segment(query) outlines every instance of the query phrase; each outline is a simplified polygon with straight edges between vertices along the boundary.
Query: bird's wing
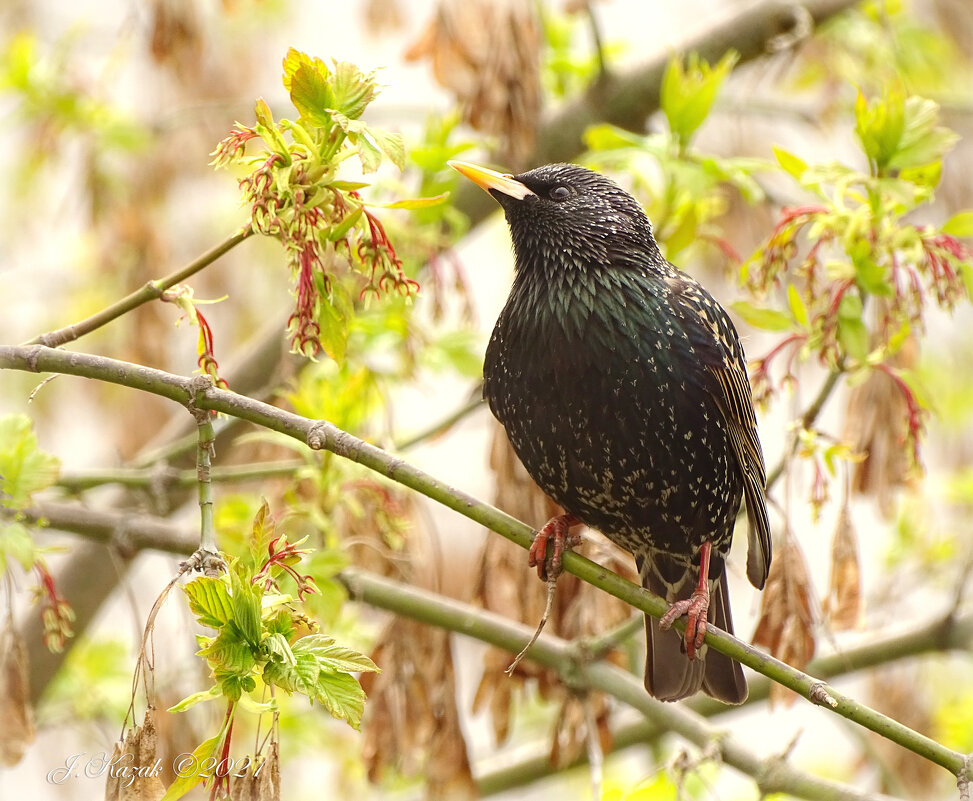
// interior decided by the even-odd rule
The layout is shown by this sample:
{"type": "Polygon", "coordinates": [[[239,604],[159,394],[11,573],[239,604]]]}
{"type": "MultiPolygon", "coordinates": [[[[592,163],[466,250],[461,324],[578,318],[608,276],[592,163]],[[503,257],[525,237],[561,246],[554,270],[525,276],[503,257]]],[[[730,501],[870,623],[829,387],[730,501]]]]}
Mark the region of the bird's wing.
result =
{"type": "Polygon", "coordinates": [[[743,474],[749,526],[748,577],[754,586],[762,589],[768,573],[772,550],[770,527],[765,500],[766,470],[758,434],[744,352],[735,328],[724,310],[697,282],[687,275],[675,271],[665,281],[673,311],[692,349],[684,356],[693,360],[695,369],[687,369],[684,375],[697,377],[703,388],[713,396],[727,423],[733,450],[743,474]],[[698,369],[700,363],[706,367],[705,372],[698,369]]]}

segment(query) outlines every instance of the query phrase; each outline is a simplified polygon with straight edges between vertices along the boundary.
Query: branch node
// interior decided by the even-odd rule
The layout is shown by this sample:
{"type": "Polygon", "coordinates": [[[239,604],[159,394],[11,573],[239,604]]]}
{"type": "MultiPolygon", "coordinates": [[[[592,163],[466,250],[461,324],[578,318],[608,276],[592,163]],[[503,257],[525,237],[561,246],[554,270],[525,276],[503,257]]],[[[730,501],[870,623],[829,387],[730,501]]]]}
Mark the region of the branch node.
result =
{"type": "Polygon", "coordinates": [[[197,405],[198,398],[205,397],[208,391],[213,388],[213,379],[208,375],[204,374],[200,374],[192,377],[188,382],[186,387],[189,395],[189,399],[185,402],[186,407],[195,419],[198,425],[201,425],[209,420],[211,416],[210,410],[200,409],[197,405]]]}
{"type": "Polygon", "coordinates": [[[217,578],[227,570],[227,565],[222,556],[218,553],[200,548],[190,558],[179,563],[179,575],[194,571],[203,573],[206,577],[217,578]]]}
{"type": "Polygon", "coordinates": [[[24,357],[27,366],[30,371],[35,373],[40,372],[38,361],[44,350],[43,346],[39,345],[32,345],[25,349],[24,357]]]}
{"type": "Polygon", "coordinates": [[[834,709],[838,708],[838,703],[835,699],[829,692],[827,686],[824,682],[816,681],[810,687],[808,693],[808,698],[815,703],[834,709]]]}
{"type": "Polygon", "coordinates": [[[971,801],[971,784],[973,784],[973,752],[965,756],[963,766],[957,775],[957,785],[959,792],[959,797],[960,801],[971,801]]]}
{"type": "Polygon", "coordinates": [[[324,421],[316,421],[309,429],[305,440],[307,445],[313,450],[321,450],[327,448],[328,436],[328,424],[324,421]]]}

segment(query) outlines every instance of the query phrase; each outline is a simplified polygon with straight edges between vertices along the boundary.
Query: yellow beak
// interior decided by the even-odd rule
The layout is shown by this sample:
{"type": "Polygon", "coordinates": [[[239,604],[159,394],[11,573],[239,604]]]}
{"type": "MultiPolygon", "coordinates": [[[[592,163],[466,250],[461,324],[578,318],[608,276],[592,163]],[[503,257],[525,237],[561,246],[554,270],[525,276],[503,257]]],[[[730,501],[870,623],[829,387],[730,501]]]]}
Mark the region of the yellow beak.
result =
{"type": "Polygon", "coordinates": [[[522,183],[509,174],[504,174],[478,165],[456,160],[451,160],[446,163],[487,192],[494,190],[522,201],[525,197],[536,194],[522,183]]]}

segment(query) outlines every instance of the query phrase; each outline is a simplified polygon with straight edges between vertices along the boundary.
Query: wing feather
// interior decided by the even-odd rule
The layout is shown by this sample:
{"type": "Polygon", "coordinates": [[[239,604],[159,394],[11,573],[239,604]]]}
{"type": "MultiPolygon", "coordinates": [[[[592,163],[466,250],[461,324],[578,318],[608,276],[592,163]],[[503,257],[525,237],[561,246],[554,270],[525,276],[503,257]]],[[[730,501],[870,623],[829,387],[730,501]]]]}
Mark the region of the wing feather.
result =
{"type": "Polygon", "coordinates": [[[695,280],[673,268],[675,274],[665,281],[671,293],[670,302],[693,348],[692,356],[705,366],[705,371],[688,371],[692,375],[700,376],[704,387],[714,398],[726,422],[732,448],[744,480],[744,492],[748,517],[748,544],[747,575],[752,584],[760,590],[765,584],[772,556],[772,540],[765,499],[766,471],[753,405],[744,352],[737,333],[725,311],[695,280]]]}

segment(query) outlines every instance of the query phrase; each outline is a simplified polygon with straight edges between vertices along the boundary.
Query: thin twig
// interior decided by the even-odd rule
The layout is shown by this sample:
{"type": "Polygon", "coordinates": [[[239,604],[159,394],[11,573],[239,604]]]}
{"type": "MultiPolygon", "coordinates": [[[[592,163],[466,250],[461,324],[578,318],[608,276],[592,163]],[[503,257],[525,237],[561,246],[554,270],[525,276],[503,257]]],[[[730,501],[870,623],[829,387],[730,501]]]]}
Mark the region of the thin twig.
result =
{"type": "Polygon", "coordinates": [[[148,282],[139,289],[89,317],[63,328],[36,336],[24,344],[29,345],[37,344],[56,347],[75,340],[107,324],[142,304],[159,298],[164,291],[185,280],[214,262],[253,233],[252,229],[249,225],[185,266],[163,278],[148,282]]]}
{"type": "Polygon", "coordinates": [[[535,629],[533,634],[527,643],[516,655],[513,660],[504,672],[507,676],[512,676],[517,667],[537,640],[549,619],[553,607],[556,590],[556,577],[547,579],[547,593],[545,609],[535,629]]]}
{"type": "MultiPolygon", "coordinates": [[[[798,419],[799,430],[810,429],[815,423],[825,404],[836,388],[840,379],[844,374],[843,368],[839,366],[832,368],[814,399],[798,419]]],[[[786,466],[797,450],[799,441],[798,437],[799,431],[793,437],[787,450],[778,463],[768,474],[766,485],[768,490],[777,482],[783,473],[786,466]]]]}

